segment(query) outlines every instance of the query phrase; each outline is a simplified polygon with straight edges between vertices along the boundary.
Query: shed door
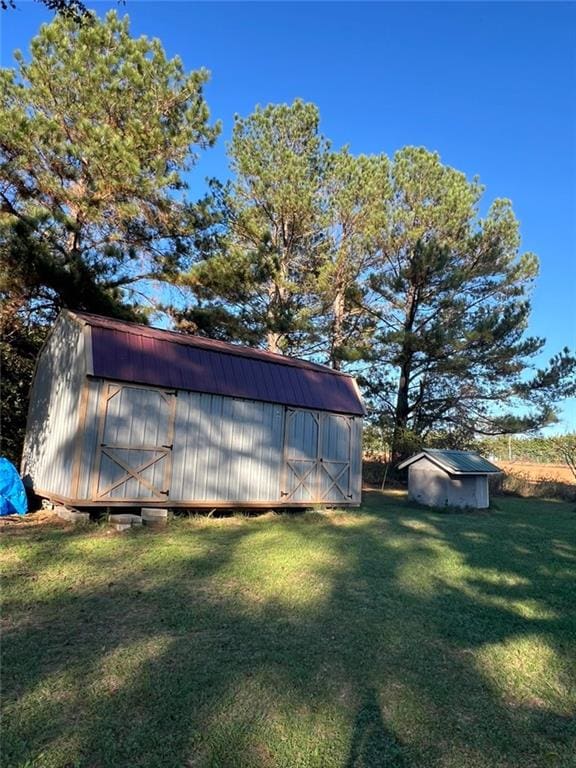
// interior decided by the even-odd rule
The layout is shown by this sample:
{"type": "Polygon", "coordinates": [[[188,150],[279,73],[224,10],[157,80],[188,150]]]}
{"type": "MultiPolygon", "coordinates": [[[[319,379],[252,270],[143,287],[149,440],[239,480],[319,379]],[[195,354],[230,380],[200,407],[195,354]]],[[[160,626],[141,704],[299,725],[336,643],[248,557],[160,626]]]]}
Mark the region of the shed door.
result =
{"type": "Polygon", "coordinates": [[[317,471],[319,460],[320,422],[320,413],[313,411],[286,409],[284,444],[284,487],[281,493],[284,502],[311,502],[316,501],[317,493],[317,471]]]}
{"type": "Polygon", "coordinates": [[[164,500],[168,497],[171,471],[176,393],[125,385],[108,384],[103,391],[100,411],[99,444],[92,496],[96,500],[164,500]]]}
{"type": "Polygon", "coordinates": [[[286,409],[284,448],[284,475],[281,495],[284,503],[304,503],[308,502],[321,503],[349,502],[352,497],[350,490],[351,473],[350,468],[352,437],[352,417],[306,410],[286,409]]]}
{"type": "Polygon", "coordinates": [[[350,502],[352,497],[351,490],[351,455],[353,418],[346,416],[324,413],[321,417],[321,430],[320,453],[318,471],[318,497],[320,501],[333,503],[344,502],[350,502]]]}

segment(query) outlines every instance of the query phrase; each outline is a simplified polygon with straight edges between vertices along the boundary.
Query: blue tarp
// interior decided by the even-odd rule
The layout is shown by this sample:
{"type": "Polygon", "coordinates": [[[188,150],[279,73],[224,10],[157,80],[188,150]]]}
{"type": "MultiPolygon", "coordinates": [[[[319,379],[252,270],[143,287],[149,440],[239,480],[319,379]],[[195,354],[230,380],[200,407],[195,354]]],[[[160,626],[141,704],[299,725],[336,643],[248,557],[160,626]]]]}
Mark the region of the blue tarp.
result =
{"type": "Polygon", "coordinates": [[[27,511],[27,499],[24,487],[17,470],[9,460],[5,458],[0,458],[0,516],[15,514],[24,515],[27,511]]]}

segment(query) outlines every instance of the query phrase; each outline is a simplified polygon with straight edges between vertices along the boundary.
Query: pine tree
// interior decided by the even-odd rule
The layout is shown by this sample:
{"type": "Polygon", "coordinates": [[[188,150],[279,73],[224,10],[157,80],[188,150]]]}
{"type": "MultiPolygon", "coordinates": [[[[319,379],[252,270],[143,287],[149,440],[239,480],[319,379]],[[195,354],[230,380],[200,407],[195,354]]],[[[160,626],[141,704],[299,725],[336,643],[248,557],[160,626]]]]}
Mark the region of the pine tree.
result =
{"type": "Polygon", "coordinates": [[[211,127],[202,89],[209,75],[203,69],[186,75],[179,58],[168,60],[158,40],[130,37],[129,22],[110,11],[103,22],[93,18],[80,26],[72,19],[58,16],[32,40],[29,61],[17,50],[15,69],[0,69],[0,255],[4,271],[17,277],[17,288],[54,305],[108,311],[135,298],[143,280],[162,279],[173,273],[189,246],[193,210],[183,200],[182,172],[195,164],[195,149],[209,146],[216,138],[218,127],[211,127]],[[22,238],[26,241],[26,251],[14,241],[22,238]]]}
{"type": "Polygon", "coordinates": [[[194,266],[190,273],[179,278],[179,282],[192,288],[199,303],[184,312],[174,313],[181,326],[190,323],[195,330],[208,330],[224,337],[231,336],[256,344],[262,344],[274,352],[296,352],[309,345],[311,331],[311,284],[321,259],[322,187],[328,155],[328,144],[319,132],[319,116],[316,106],[296,100],[292,105],[270,105],[264,108],[259,107],[247,118],[236,117],[229,152],[233,180],[227,185],[212,185],[216,233],[210,242],[207,258],[194,266]]]}
{"type": "Polygon", "coordinates": [[[271,105],[257,110],[247,118],[237,118],[229,153],[234,178],[228,185],[212,184],[212,205],[205,208],[207,228],[196,242],[197,251],[206,257],[178,281],[192,288],[196,301],[184,311],[172,311],[179,327],[254,344],[264,344],[271,350],[311,355],[339,369],[343,362],[365,356],[373,323],[364,310],[361,277],[370,264],[385,209],[383,205],[388,178],[386,157],[353,157],[347,149],[330,153],[329,144],[319,133],[319,115],[316,106],[297,101],[290,105],[271,105]]]}
{"type": "Polygon", "coordinates": [[[369,277],[372,306],[380,318],[374,364],[366,381],[375,410],[381,414],[381,421],[389,425],[396,460],[410,451],[434,430],[449,431],[452,439],[469,439],[471,435],[530,431],[555,420],[555,402],[573,393],[576,361],[566,349],[553,358],[547,368],[525,377],[546,341],[527,335],[530,310],[529,291],[539,269],[535,255],[520,252],[519,226],[508,200],[495,200],[484,219],[477,215],[483,189],[477,180],[469,182],[463,174],[442,164],[438,155],[421,148],[408,147],[396,154],[392,163],[386,227],[382,230],[378,264],[369,277]]]}
{"type": "Polygon", "coordinates": [[[389,183],[388,160],[387,156],[354,156],[345,148],[332,154],[323,183],[323,191],[326,201],[326,213],[323,224],[323,250],[315,285],[320,304],[318,337],[325,339],[325,356],[332,367],[340,369],[343,363],[365,359],[369,354],[374,327],[374,317],[366,311],[366,290],[363,278],[370,267],[375,263],[378,247],[378,236],[384,226],[389,183]]]}

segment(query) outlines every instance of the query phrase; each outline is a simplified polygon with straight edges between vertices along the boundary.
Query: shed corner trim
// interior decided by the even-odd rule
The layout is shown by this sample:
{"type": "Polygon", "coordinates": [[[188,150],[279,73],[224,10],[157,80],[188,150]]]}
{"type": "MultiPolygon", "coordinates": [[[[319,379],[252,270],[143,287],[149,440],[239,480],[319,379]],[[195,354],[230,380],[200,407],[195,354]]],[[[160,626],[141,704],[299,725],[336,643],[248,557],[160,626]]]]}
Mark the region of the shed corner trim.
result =
{"type": "MultiPolygon", "coordinates": [[[[431,458],[423,451],[410,457],[397,465],[397,469],[400,470],[405,468],[418,461],[424,457],[431,458]]],[[[446,467],[440,467],[444,469],[446,467]]]]}

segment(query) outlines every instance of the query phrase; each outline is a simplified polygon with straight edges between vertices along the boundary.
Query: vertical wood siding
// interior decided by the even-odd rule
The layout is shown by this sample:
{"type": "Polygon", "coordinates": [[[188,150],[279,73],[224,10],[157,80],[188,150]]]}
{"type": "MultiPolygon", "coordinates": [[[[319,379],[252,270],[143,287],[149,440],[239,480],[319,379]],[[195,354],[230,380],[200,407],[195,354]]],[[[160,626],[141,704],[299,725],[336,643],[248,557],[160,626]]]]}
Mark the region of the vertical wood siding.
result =
{"type": "Polygon", "coordinates": [[[350,486],[351,475],[350,461],[353,435],[352,431],[353,417],[328,414],[321,414],[321,463],[318,479],[318,495],[321,500],[330,503],[348,503],[352,496],[350,486]]]}
{"type": "Polygon", "coordinates": [[[113,455],[132,467],[145,463],[155,447],[172,443],[169,477],[164,477],[166,458],[141,472],[149,487],[170,491],[163,503],[225,502],[254,503],[258,502],[356,504],[361,501],[361,452],[362,418],[291,408],[275,404],[179,390],[173,402],[173,435],[167,426],[167,393],[159,389],[84,377],[81,334],[70,324],[54,333],[53,348],[47,349],[38,371],[33,423],[38,426],[28,433],[28,467],[35,466],[34,486],[54,494],[87,501],[125,501],[136,503],[159,498],[135,478],[125,475],[121,465],[104,452],[112,445],[113,455]],[[71,467],[77,435],[81,441],[78,489],[71,487],[71,467]],[[85,421],[78,436],[78,407],[82,383],[87,389],[85,421]],[[300,483],[299,477],[311,466],[313,471],[307,481],[300,483]]]}
{"type": "MultiPolygon", "coordinates": [[[[254,503],[258,502],[351,504],[361,501],[361,451],[362,419],[301,409],[290,409],[274,404],[178,390],[175,405],[173,445],[167,503],[225,502],[254,503]]],[[[167,440],[163,408],[157,408],[160,390],[90,380],[78,498],[104,501],[93,494],[123,479],[123,469],[101,453],[100,440],[106,445],[159,446],[167,440]],[[110,397],[108,387],[118,387],[118,393],[110,397]],[[102,402],[108,402],[106,413],[102,409],[102,402]]],[[[154,498],[136,479],[127,479],[105,496],[113,500],[141,500],[154,498]]],[[[145,451],[115,449],[115,455],[134,466],[147,457],[145,451]]],[[[142,473],[152,486],[162,488],[162,461],[142,473]]]]}
{"type": "Polygon", "coordinates": [[[171,411],[166,396],[161,390],[147,389],[122,385],[111,385],[107,394],[102,440],[103,446],[110,446],[108,454],[102,452],[98,468],[98,491],[100,495],[108,487],[116,485],[105,495],[112,499],[147,499],[154,495],[147,486],[132,476],[122,483],[127,471],[121,465],[137,468],[154,459],[153,463],[139,475],[152,486],[160,491],[165,488],[164,475],[169,455],[151,449],[166,446],[169,436],[171,411]]]}
{"type": "Polygon", "coordinates": [[[315,501],[318,494],[317,490],[318,482],[318,463],[321,446],[321,425],[319,412],[315,411],[287,409],[286,418],[284,453],[284,462],[281,495],[286,503],[294,502],[298,503],[315,501]]]}
{"type": "Polygon", "coordinates": [[[79,324],[64,315],[59,317],[51,334],[40,355],[31,391],[30,404],[22,464],[22,474],[27,485],[64,496],[70,495],[76,455],[76,437],[78,433],[79,403],[85,368],[83,333],[79,324]]]}
{"type": "Polygon", "coordinates": [[[447,503],[449,506],[460,507],[482,508],[488,505],[479,499],[477,494],[478,480],[482,480],[484,484],[487,484],[487,477],[467,476],[461,476],[459,477],[453,477],[448,480],[447,486],[448,490],[447,495],[447,503]]]}
{"type": "Polygon", "coordinates": [[[300,503],[349,504],[359,503],[361,499],[361,452],[362,418],[324,412],[287,408],[284,453],[284,468],[281,495],[286,503],[300,503]]]}
{"type": "Polygon", "coordinates": [[[279,479],[281,468],[284,414],[284,408],[273,404],[181,391],[178,395],[177,402],[170,500],[223,501],[267,501],[279,499],[279,479]]]}
{"type": "Polygon", "coordinates": [[[102,395],[102,389],[108,385],[103,380],[88,379],[85,384],[88,388],[88,397],[84,431],[81,436],[82,445],[78,491],[76,495],[80,499],[91,499],[91,485],[93,472],[95,471],[96,453],[98,442],[99,421],[98,416],[98,408],[102,395]]]}
{"type": "Polygon", "coordinates": [[[476,476],[476,499],[478,508],[483,509],[489,507],[489,481],[488,476],[476,476]]]}
{"type": "Polygon", "coordinates": [[[409,467],[408,471],[409,477],[409,497],[414,500],[425,505],[437,507],[442,507],[446,505],[447,501],[448,488],[447,487],[449,479],[445,472],[427,459],[422,459],[409,467]]]}
{"type": "Polygon", "coordinates": [[[352,503],[356,504],[360,504],[362,499],[362,455],[363,433],[363,417],[353,417],[351,453],[351,483],[350,485],[352,497],[352,503]]]}

